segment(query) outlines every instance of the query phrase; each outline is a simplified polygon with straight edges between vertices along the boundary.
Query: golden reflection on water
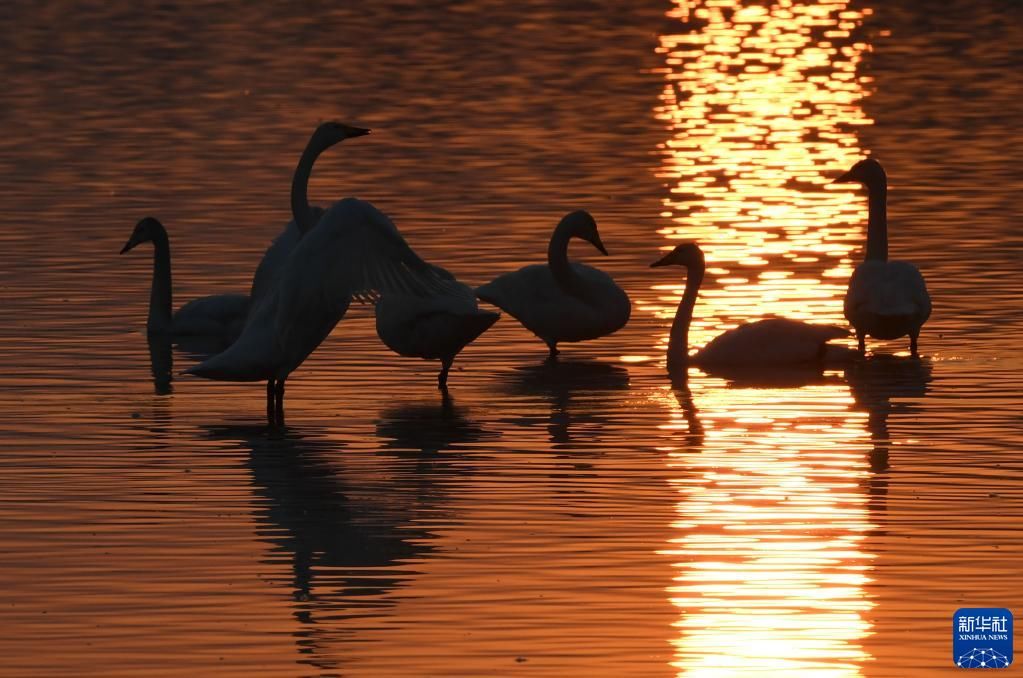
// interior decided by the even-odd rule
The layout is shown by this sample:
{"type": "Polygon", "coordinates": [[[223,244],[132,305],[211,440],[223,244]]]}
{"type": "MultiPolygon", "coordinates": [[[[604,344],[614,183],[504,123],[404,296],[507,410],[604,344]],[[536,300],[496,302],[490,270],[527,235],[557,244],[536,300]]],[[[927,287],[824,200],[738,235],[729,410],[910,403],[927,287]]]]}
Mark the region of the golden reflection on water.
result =
{"type": "MultiPolygon", "coordinates": [[[[668,16],[679,21],[679,33],[660,37],[666,83],[657,117],[670,127],[661,175],[671,186],[663,214],[672,224],[660,232],[669,240],[697,240],[705,251],[709,272],[696,309],[690,340],[696,348],[729,327],[772,314],[844,325],[840,301],[862,236],[862,208],[851,194],[826,189],[831,177],[863,155],[854,131],[871,122],[860,106],[867,80],[855,70],[867,45],[855,38],[865,10],[851,10],[845,1],[746,3],[735,0],[678,1],[668,16]]],[[[871,627],[864,615],[873,605],[864,592],[872,557],[862,549],[865,536],[871,528],[871,445],[866,414],[856,411],[849,386],[833,375],[810,384],[789,388],[735,388],[716,381],[694,383],[695,393],[668,389],[656,396],[673,412],[664,429],[682,436],[677,446],[665,448],[681,497],[669,554],[677,558],[677,575],[668,595],[681,612],[674,648],[679,675],[746,675],[753,672],[838,676],[858,675],[868,657],[861,644],[871,627]]],[[[685,274],[652,287],[661,299],[653,311],[665,320],[674,314],[685,274]]]]}

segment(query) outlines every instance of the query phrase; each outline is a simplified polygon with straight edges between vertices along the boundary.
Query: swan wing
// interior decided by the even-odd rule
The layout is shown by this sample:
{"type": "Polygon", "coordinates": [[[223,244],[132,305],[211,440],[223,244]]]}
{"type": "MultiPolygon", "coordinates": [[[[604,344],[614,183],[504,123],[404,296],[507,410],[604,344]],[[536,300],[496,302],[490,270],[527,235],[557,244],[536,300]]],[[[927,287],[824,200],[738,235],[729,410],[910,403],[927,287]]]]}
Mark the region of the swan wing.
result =
{"type": "Polygon", "coordinates": [[[813,324],[781,318],[772,318],[741,325],[718,336],[697,353],[696,361],[704,364],[763,366],[777,366],[810,363],[823,359],[826,341],[847,336],[849,331],[838,326],[813,324]]]}
{"type": "Polygon", "coordinates": [[[289,353],[292,347],[322,341],[343,315],[352,299],[366,300],[378,293],[426,296],[451,291],[457,284],[447,272],[426,263],[408,245],[391,220],[369,203],[351,197],[338,202],[327,211],[316,226],[296,245],[284,268],[277,289],[275,328],[280,343],[289,353]]]}
{"type": "MultiPolygon", "coordinates": [[[[291,220],[285,227],[274,239],[264,254],[257,268],[252,281],[249,295],[254,304],[259,302],[268,294],[275,284],[291,252],[301,239],[302,234],[295,221],[291,220]]],[[[314,220],[318,222],[325,212],[321,207],[311,206],[311,210],[314,220]]]]}

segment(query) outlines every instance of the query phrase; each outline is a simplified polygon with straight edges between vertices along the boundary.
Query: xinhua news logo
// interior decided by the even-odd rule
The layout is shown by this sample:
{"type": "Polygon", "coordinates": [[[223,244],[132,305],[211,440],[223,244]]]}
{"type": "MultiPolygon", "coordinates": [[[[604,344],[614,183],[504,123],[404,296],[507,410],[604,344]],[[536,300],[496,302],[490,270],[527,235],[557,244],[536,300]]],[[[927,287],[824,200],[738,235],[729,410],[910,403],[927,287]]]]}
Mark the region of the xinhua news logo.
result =
{"type": "Polygon", "coordinates": [[[1011,665],[1013,658],[1013,617],[1011,611],[1005,608],[961,608],[953,615],[953,656],[956,666],[966,669],[982,669],[1005,668],[1011,665]]]}

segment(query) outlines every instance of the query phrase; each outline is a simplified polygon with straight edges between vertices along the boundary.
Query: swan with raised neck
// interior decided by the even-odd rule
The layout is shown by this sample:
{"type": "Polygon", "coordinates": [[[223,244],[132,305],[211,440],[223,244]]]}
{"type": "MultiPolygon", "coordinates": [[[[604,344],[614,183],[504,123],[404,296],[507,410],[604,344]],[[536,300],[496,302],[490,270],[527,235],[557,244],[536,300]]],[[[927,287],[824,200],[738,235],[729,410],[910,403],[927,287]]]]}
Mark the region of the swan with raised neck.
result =
{"type": "Polygon", "coordinates": [[[888,340],[909,335],[911,355],[918,356],[918,339],[921,328],[931,314],[931,302],[923,277],[917,268],[909,262],[888,260],[887,182],[886,172],[875,158],[866,158],[858,162],[847,172],[836,179],[833,183],[860,183],[868,190],[868,218],[865,260],[857,266],[850,279],[844,303],[845,316],[856,330],[859,353],[864,354],[866,349],[865,336],[888,340]]]}
{"type": "Polygon", "coordinates": [[[293,219],[275,239],[264,254],[253,277],[250,294],[254,305],[269,293],[273,287],[290,253],[301,238],[313,228],[323,214],[323,210],[310,204],[308,198],[308,184],[314,164],[324,151],[346,139],[370,134],[370,130],[332,121],[319,125],[311,135],[301,155],[293,175],[290,196],[290,203],[293,219]]]}

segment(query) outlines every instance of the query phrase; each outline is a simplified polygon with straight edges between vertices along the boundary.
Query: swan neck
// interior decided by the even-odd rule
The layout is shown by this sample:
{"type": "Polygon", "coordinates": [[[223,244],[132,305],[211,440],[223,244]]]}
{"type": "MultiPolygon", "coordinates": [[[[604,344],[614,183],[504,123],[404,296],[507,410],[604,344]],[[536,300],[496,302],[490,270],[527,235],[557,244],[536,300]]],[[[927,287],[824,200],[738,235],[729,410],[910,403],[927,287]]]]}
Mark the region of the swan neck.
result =
{"type": "Polygon", "coordinates": [[[154,247],[153,272],[147,330],[151,333],[169,332],[172,327],[172,283],[169,240],[165,232],[157,234],[153,241],[154,247]]]}
{"type": "Polygon", "coordinates": [[[548,265],[556,281],[566,290],[574,290],[577,286],[577,277],[568,260],[568,244],[574,234],[570,224],[563,222],[555,230],[550,241],[548,251],[548,265]]]}
{"type": "Polygon", "coordinates": [[[688,272],[686,286],[671,327],[668,349],[668,370],[674,372],[678,368],[685,368],[688,363],[688,336],[698,292],[704,276],[705,269],[701,267],[691,267],[688,272]]]}
{"type": "Polygon", "coordinates": [[[887,261],[888,255],[886,201],[887,186],[883,181],[878,184],[868,186],[869,196],[867,242],[866,253],[866,260],[887,261]]]}
{"type": "Polygon", "coordinates": [[[315,224],[308,199],[308,185],[312,169],[315,161],[325,148],[315,134],[310,140],[302,154],[293,176],[291,192],[291,207],[293,218],[300,231],[303,235],[309,232],[315,224]]]}

